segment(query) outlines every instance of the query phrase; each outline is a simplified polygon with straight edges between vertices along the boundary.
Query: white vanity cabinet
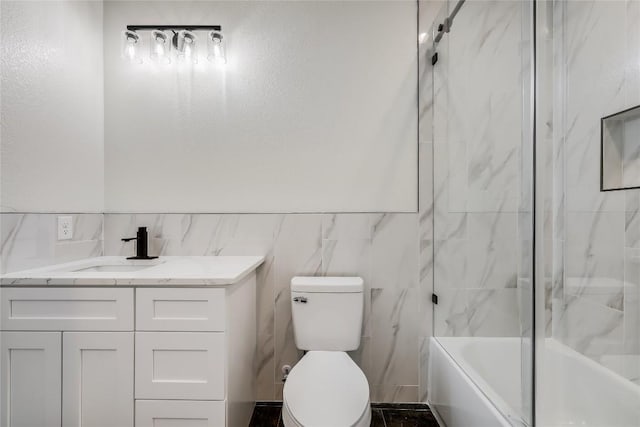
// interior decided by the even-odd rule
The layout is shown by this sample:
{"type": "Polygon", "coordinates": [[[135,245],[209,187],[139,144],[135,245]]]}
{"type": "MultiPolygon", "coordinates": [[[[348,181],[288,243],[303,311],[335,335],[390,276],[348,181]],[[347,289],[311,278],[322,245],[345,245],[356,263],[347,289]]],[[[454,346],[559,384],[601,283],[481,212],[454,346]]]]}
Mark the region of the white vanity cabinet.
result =
{"type": "Polygon", "coordinates": [[[15,287],[0,289],[1,321],[0,339],[2,350],[0,397],[2,412],[1,427],[110,426],[133,427],[134,311],[134,290],[109,288],[51,288],[15,287]]]}
{"type": "Polygon", "coordinates": [[[223,427],[248,427],[255,402],[256,276],[254,271],[237,283],[224,286],[178,286],[84,287],[80,284],[70,287],[4,287],[0,289],[1,354],[0,427],[134,427],[148,427],[161,425],[223,427]]]}
{"type": "Polygon", "coordinates": [[[136,427],[148,427],[159,425],[222,427],[248,427],[255,402],[256,302],[256,273],[233,285],[214,288],[138,288],[136,294],[135,373],[136,427]]]}

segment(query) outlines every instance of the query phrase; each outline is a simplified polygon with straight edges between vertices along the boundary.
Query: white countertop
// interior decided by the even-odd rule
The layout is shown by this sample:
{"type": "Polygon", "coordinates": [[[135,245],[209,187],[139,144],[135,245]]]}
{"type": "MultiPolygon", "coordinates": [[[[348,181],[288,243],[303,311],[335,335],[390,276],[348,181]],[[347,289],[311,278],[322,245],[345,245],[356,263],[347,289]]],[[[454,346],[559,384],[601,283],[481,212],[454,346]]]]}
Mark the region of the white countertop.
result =
{"type": "Polygon", "coordinates": [[[124,257],[109,256],[92,258],[35,269],[11,273],[0,276],[0,286],[32,285],[69,286],[115,286],[119,285],[130,286],[221,286],[234,284],[243,279],[263,263],[263,256],[196,256],[182,257],[178,256],[166,257],[150,260],[128,260],[124,257]],[[115,266],[119,265],[138,266],[151,266],[142,270],[117,272],[99,271],[73,271],[96,266],[115,266]]]}

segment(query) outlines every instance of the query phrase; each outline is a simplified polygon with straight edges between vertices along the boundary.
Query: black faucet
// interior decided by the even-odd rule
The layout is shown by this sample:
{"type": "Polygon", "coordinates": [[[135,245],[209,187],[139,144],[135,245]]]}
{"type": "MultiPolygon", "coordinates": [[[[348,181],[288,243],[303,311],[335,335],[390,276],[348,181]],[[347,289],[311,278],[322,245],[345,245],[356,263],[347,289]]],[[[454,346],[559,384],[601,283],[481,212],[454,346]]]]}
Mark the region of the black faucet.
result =
{"type": "Polygon", "coordinates": [[[147,227],[139,227],[135,238],[123,238],[122,241],[127,242],[134,240],[136,240],[136,256],[126,258],[128,259],[146,259],[146,260],[158,258],[157,256],[148,256],[148,236],[147,227]]]}

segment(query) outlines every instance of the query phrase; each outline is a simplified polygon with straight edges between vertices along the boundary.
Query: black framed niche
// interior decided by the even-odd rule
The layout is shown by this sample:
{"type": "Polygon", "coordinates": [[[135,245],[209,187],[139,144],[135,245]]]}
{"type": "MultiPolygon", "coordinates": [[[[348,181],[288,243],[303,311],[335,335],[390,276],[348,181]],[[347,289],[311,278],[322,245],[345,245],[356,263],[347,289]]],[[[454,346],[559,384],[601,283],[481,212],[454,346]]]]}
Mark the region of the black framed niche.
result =
{"type": "Polygon", "coordinates": [[[605,117],[601,121],[600,191],[613,191],[640,188],[640,105],[605,117]]]}

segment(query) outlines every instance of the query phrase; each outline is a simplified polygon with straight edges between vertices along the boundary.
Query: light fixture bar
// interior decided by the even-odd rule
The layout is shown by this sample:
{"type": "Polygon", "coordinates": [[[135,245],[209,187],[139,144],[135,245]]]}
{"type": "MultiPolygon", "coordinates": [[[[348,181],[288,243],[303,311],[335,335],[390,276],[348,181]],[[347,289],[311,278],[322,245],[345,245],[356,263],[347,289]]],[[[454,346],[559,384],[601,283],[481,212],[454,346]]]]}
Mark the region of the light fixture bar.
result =
{"type": "Polygon", "coordinates": [[[127,25],[127,30],[134,31],[141,30],[139,31],[156,30],[187,30],[191,31],[206,30],[222,31],[222,25],[127,25]]]}

